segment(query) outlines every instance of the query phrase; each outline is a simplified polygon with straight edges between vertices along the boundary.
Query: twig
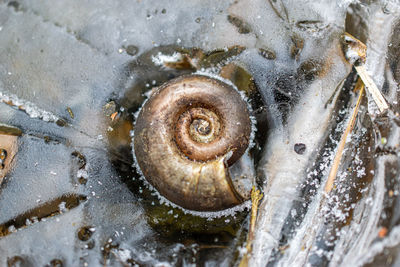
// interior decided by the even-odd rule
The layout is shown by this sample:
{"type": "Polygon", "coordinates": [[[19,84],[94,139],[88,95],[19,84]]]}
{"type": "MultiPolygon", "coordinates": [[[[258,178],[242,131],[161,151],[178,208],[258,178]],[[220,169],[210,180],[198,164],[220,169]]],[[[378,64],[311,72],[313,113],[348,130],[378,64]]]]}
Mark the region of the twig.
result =
{"type": "Polygon", "coordinates": [[[246,251],[241,260],[239,264],[239,267],[247,267],[248,265],[249,256],[250,256],[252,249],[252,242],[254,239],[254,232],[256,220],[257,219],[258,207],[259,203],[263,196],[263,194],[253,186],[251,194],[252,207],[251,212],[250,222],[246,245],[246,251]]]}
{"type": "Polygon", "coordinates": [[[376,85],[368,74],[363,64],[359,66],[355,66],[355,68],[360,77],[364,83],[368,91],[372,96],[380,111],[381,112],[382,112],[389,108],[387,103],[386,101],[379,90],[376,85]]]}
{"type": "Polygon", "coordinates": [[[329,174],[325,187],[325,192],[328,193],[332,190],[334,181],[336,177],[340,163],[342,157],[348,134],[351,132],[354,127],[359,108],[362,98],[364,91],[364,84],[359,78],[358,80],[355,89],[355,91],[359,90],[359,94],[356,105],[354,109],[350,120],[347,125],[346,129],[342,135],[340,142],[333,161],[332,167],[329,174]]]}
{"type": "Polygon", "coordinates": [[[389,108],[387,103],[383,96],[374,82],[367,72],[365,67],[366,55],[367,46],[356,38],[348,33],[345,33],[342,37],[342,41],[343,49],[346,58],[350,64],[353,64],[359,76],[364,83],[367,90],[372,96],[373,99],[381,112],[382,112],[389,108]]]}

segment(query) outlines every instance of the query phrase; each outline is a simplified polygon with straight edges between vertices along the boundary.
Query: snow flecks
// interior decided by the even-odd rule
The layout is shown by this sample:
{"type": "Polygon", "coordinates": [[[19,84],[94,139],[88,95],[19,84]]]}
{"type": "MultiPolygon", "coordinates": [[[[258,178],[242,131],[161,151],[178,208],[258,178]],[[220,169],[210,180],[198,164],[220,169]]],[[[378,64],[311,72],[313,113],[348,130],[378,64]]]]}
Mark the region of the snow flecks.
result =
{"type": "Polygon", "coordinates": [[[87,169],[87,165],[84,167],[86,168],[80,169],[77,171],[77,178],[82,178],[87,179],[89,177],[87,169]]]}
{"type": "Polygon", "coordinates": [[[158,66],[166,66],[166,64],[171,63],[175,63],[181,61],[183,58],[182,54],[177,52],[175,52],[171,55],[166,55],[160,52],[157,55],[153,56],[152,55],[152,60],[155,65],[158,66]]]}
{"type": "Polygon", "coordinates": [[[128,260],[131,259],[131,251],[130,251],[126,249],[118,249],[116,253],[116,254],[120,259],[122,262],[127,263],[128,263],[128,260]]]}
{"type": "Polygon", "coordinates": [[[56,122],[60,119],[58,117],[50,112],[47,111],[40,108],[31,102],[19,99],[17,96],[13,95],[12,94],[8,95],[0,91],[0,102],[3,102],[11,106],[23,111],[27,114],[32,118],[37,118],[47,122],[56,122]]]}

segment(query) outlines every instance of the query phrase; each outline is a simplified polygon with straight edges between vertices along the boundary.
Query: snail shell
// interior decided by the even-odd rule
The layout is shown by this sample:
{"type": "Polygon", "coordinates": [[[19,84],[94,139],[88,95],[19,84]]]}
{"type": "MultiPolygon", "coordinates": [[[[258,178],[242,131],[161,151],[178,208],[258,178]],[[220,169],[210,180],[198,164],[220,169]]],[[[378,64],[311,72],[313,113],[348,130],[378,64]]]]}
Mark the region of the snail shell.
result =
{"type": "Polygon", "coordinates": [[[230,178],[228,168],[239,159],[246,150],[249,144],[252,124],[247,104],[233,87],[219,80],[200,75],[192,75],[179,77],[164,84],[155,91],[141,109],[135,124],[134,145],[135,156],[138,164],[147,181],[157,189],[164,197],[183,208],[200,211],[213,211],[225,209],[239,204],[244,201],[244,196],[248,196],[248,192],[240,192],[239,187],[234,184],[230,178]]]}

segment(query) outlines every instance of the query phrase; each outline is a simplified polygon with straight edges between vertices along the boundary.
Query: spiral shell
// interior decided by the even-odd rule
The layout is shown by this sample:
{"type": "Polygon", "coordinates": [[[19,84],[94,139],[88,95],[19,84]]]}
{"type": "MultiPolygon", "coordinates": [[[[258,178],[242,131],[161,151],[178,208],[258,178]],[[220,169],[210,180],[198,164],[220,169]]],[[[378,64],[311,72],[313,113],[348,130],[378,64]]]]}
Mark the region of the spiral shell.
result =
{"type": "Polygon", "coordinates": [[[192,75],[177,78],[166,83],[157,89],[143,106],[137,118],[134,130],[134,149],[137,162],[147,181],[157,189],[161,195],[176,204],[187,209],[201,211],[212,211],[226,209],[242,202],[249,192],[240,192],[239,187],[232,182],[227,168],[237,161],[246,150],[249,144],[252,126],[247,104],[236,90],[231,86],[216,79],[200,75],[192,75]]]}

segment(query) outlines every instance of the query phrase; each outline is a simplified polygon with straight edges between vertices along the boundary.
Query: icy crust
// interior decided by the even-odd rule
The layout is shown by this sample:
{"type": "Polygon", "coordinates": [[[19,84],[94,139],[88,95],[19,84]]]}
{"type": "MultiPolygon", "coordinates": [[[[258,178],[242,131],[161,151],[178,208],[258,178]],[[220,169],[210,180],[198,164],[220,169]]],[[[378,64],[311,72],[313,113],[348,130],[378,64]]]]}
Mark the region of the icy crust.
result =
{"type": "MultiPolygon", "coordinates": [[[[359,2],[349,0],[313,2],[306,1],[239,1],[235,9],[229,1],[171,1],[167,5],[161,1],[97,1],[63,0],[55,2],[20,0],[18,10],[5,2],[0,5],[0,31],[6,53],[0,53],[1,61],[6,70],[30,75],[10,76],[4,71],[4,82],[10,81],[4,88],[38,105],[61,115],[64,108],[51,101],[49,92],[54,86],[31,86],[42,77],[55,77],[61,89],[53,93],[61,99],[77,99],[71,102],[82,107],[102,102],[117,86],[109,81],[119,80],[124,74],[119,72],[119,66],[133,60],[122,48],[127,45],[136,45],[140,55],[157,46],[175,44],[210,50],[220,47],[235,45],[244,45],[249,49],[241,55],[241,62],[248,61],[247,65],[260,88],[269,109],[274,103],[271,86],[276,82],[277,75],[297,66],[310,56],[320,59],[318,51],[326,50],[326,45],[321,41],[329,38],[329,30],[339,28],[343,31],[345,12],[339,12],[334,6],[359,2]],[[297,61],[292,60],[289,49],[292,44],[290,39],[293,33],[317,36],[319,40],[305,37],[304,47],[297,61]],[[236,27],[227,22],[227,14],[235,15],[251,26],[252,32],[248,34],[239,34],[236,27]],[[257,54],[260,47],[268,47],[276,53],[276,60],[267,60],[257,54]],[[23,64],[27,65],[20,71],[10,68],[15,63],[23,64]],[[46,70],[44,74],[48,73],[57,75],[38,75],[37,70],[46,70]],[[40,98],[27,97],[34,92],[40,93],[40,98]],[[286,4],[289,21],[285,21],[284,6],[286,4]],[[39,51],[44,47],[44,59],[40,60],[39,51]],[[19,47],[15,41],[18,36],[22,37],[19,47]],[[26,85],[22,94],[19,82],[26,85]],[[95,82],[81,83],[91,78],[95,82]],[[64,58],[62,67],[58,60],[64,58]],[[166,15],[160,11],[166,7],[166,15]],[[84,71],[91,66],[93,71],[84,71]],[[12,91],[14,82],[16,91],[12,91]]],[[[130,192],[111,172],[112,168],[104,163],[110,160],[105,156],[98,160],[93,156],[88,158],[96,172],[94,176],[105,177],[104,181],[117,181],[111,186],[103,186],[92,202],[102,195],[100,201],[85,205],[85,211],[76,209],[62,215],[57,226],[51,218],[45,224],[39,223],[3,238],[0,254],[4,256],[0,263],[6,265],[7,258],[17,255],[26,255],[27,259],[34,259],[38,266],[45,266],[55,256],[65,259],[64,265],[86,265],[99,264],[103,258],[100,252],[101,240],[120,225],[132,226],[133,231],[128,231],[121,241],[121,260],[142,253],[155,260],[172,251],[147,226],[142,212],[135,212],[136,220],[132,219],[133,209],[140,209],[140,201],[136,206],[130,192]],[[80,249],[85,245],[76,241],[77,226],[85,223],[96,224],[96,248],[91,250],[80,249]],[[143,239],[150,245],[143,249],[137,239],[143,239]],[[163,247],[160,254],[153,253],[153,246],[163,247]],[[51,244],[51,250],[40,250],[47,244],[51,244]],[[132,239],[125,239],[129,232],[133,235],[132,239]],[[79,262],[82,256],[84,262],[79,262]]],[[[341,235],[341,240],[346,239],[333,257],[331,265],[355,266],[370,260],[386,246],[390,246],[396,242],[398,228],[394,228],[384,240],[370,244],[378,229],[373,220],[366,222],[366,212],[376,200],[371,192],[372,198],[365,199],[365,205],[359,205],[351,232],[341,235]],[[369,228],[359,228],[360,221],[369,228]]],[[[368,51],[367,67],[379,87],[385,80],[374,69],[385,64],[385,57],[380,46],[368,51]],[[379,57],[370,58],[371,53],[380,53],[379,57]]],[[[1,195],[12,196],[4,201],[6,208],[21,189],[27,188],[20,181],[12,188],[11,181],[2,191],[1,195]]],[[[262,232],[261,245],[272,240],[277,247],[280,241],[273,235],[280,231],[279,224],[262,232]]],[[[56,132],[64,138],[68,129],[52,129],[52,124],[32,119],[33,124],[44,125],[44,132],[56,132]]],[[[362,8],[368,11],[362,19],[390,24],[380,17],[372,17],[369,6],[362,4],[362,8]]],[[[386,9],[393,14],[387,14],[382,17],[395,15],[389,1],[383,1],[379,9],[386,9]]],[[[260,258],[261,266],[265,266],[266,259],[264,251],[255,250],[253,255],[260,258]]],[[[322,88],[328,90],[329,81],[341,74],[329,72],[322,88]]],[[[42,193],[44,186],[30,184],[28,197],[34,190],[42,193]]],[[[294,195],[282,195],[283,202],[278,202],[279,210],[285,209],[286,200],[294,195]]],[[[221,265],[209,258],[211,253],[206,255],[205,265],[221,265]]],[[[93,126],[91,118],[79,123],[80,127],[93,126]]],[[[60,161],[62,170],[69,165],[65,154],[60,161]]],[[[369,216],[376,217],[380,215],[380,203],[369,216]]],[[[74,142],[84,143],[79,135],[69,135],[74,142]]],[[[386,28],[366,23],[371,31],[386,28]]],[[[386,42],[378,32],[371,40],[386,42]]],[[[46,159],[46,155],[39,151],[32,158],[46,159]]],[[[301,242],[291,244],[293,253],[300,252],[302,247],[293,247],[301,242]]],[[[65,173],[59,181],[64,182],[69,180],[71,174],[65,173]]],[[[29,173],[30,165],[17,178],[23,178],[29,173]]],[[[384,194],[384,184],[379,180],[379,193],[384,194]]],[[[272,191],[268,198],[276,199],[277,192],[272,191]]],[[[14,120],[27,116],[14,111],[17,115],[14,120]]],[[[61,187],[59,183],[47,192],[54,192],[54,188],[61,187]]],[[[26,119],[21,121],[24,126],[28,126],[26,119]]],[[[232,250],[236,248],[234,243],[227,250],[232,250]]],[[[93,154],[103,155],[100,149],[93,154]]],[[[315,90],[315,99],[321,91],[315,90]]],[[[290,209],[289,217],[296,214],[290,209]]],[[[38,181],[36,175],[29,180],[38,181]]],[[[225,253],[222,258],[229,258],[229,254],[225,253]]],[[[295,228],[301,232],[307,228],[295,228]]],[[[257,224],[262,222],[262,213],[257,224]]],[[[305,116],[298,118],[301,123],[305,116]]],[[[278,265],[285,265],[280,262],[274,262],[278,265]]],[[[292,158],[292,162],[296,162],[297,158],[292,158]]],[[[77,116],[77,111],[70,105],[77,116]]],[[[397,141],[389,139],[388,143],[397,141]]],[[[57,177],[51,174],[52,180],[57,177]]],[[[30,201],[25,199],[24,205],[30,201]]]]}
{"type": "Polygon", "coordinates": [[[20,110],[22,110],[26,113],[32,118],[37,118],[47,122],[55,122],[59,120],[59,118],[55,115],[50,112],[47,111],[40,108],[36,105],[28,101],[19,99],[18,97],[12,94],[8,95],[0,91],[0,101],[20,110]]]}
{"type": "Polygon", "coordinates": [[[156,66],[165,66],[167,62],[168,63],[178,62],[182,60],[183,58],[182,54],[178,52],[175,52],[171,55],[166,55],[160,52],[158,52],[158,54],[154,56],[151,57],[151,58],[153,62],[156,66]]]}
{"type": "Polygon", "coordinates": [[[334,104],[326,105],[333,95],[333,103],[336,103],[338,95],[335,90],[342,82],[350,70],[349,65],[342,61],[341,52],[338,45],[338,40],[334,39],[325,53],[330,55],[330,63],[325,62],[324,66],[328,71],[328,75],[319,77],[302,90],[302,95],[287,120],[287,125],[277,125],[275,129],[271,129],[265,148],[265,153],[259,165],[259,170],[265,174],[266,180],[264,187],[264,194],[268,196],[261,203],[255,231],[254,249],[250,264],[257,265],[274,260],[274,252],[278,247],[282,229],[289,226],[290,220],[293,205],[304,201],[301,197],[299,187],[306,180],[307,170],[315,160],[327,136],[327,132],[331,130],[332,121],[331,120],[335,106],[334,104]],[[304,143],[307,148],[304,154],[300,155],[294,151],[293,146],[299,142],[304,143]]]}
{"type": "MultiPolygon", "coordinates": [[[[373,147],[368,152],[368,158],[364,158],[358,153],[358,149],[363,148],[367,150],[366,143],[361,142],[359,147],[343,152],[349,155],[341,164],[351,161],[356,166],[351,177],[347,168],[339,171],[336,179],[337,187],[334,194],[327,196],[323,189],[335,150],[327,151],[327,155],[322,160],[323,164],[313,175],[321,174],[322,178],[320,185],[315,184],[315,194],[302,221],[294,226],[294,236],[287,243],[288,247],[283,253],[279,253],[278,247],[282,228],[282,221],[296,217],[296,210],[286,208],[291,207],[291,203],[285,200],[286,196],[282,195],[274,202],[269,200],[275,197],[276,190],[266,191],[268,203],[261,203],[257,226],[263,228],[256,232],[254,259],[253,263],[260,265],[268,261],[273,261],[279,266],[327,265],[332,266],[361,266],[369,262],[379,253],[384,251],[385,246],[390,247],[399,245],[399,227],[394,227],[386,238],[379,240],[380,220],[386,216],[384,209],[384,201],[388,193],[385,187],[385,163],[392,162],[398,162],[398,155],[374,156],[373,147]],[[375,175],[371,184],[361,190],[362,198],[345,206],[341,202],[349,201],[349,192],[354,189],[354,182],[368,174],[375,175]],[[370,157],[378,157],[375,161],[376,169],[369,174],[361,163],[371,161],[370,157]],[[274,248],[279,256],[274,259],[272,255],[274,248]],[[276,211],[271,208],[275,203],[279,203],[276,211]],[[287,213],[282,216],[283,209],[287,209],[287,213]],[[342,226],[346,221],[349,225],[342,226]],[[329,229],[335,232],[330,234],[329,229]]],[[[367,69],[369,62],[372,77],[377,81],[378,87],[383,84],[387,64],[385,56],[388,43],[387,38],[391,31],[393,19],[398,18],[398,14],[384,14],[379,3],[374,5],[365,18],[375,23],[368,23],[371,37],[368,47],[371,52],[367,58],[367,69]]],[[[394,146],[399,144],[399,129],[393,122],[390,128],[391,136],[386,142],[394,146]]],[[[362,137],[366,132],[366,128],[358,129],[359,133],[347,138],[347,143],[350,139],[362,137]]],[[[337,128],[337,133],[342,133],[347,123],[345,119],[337,128]]],[[[265,165],[266,173],[271,178],[272,166],[265,165]]],[[[368,106],[368,115],[374,119],[374,111],[368,106]]],[[[316,122],[322,123],[323,113],[316,122]]],[[[324,89],[331,89],[326,82],[324,89]]],[[[333,148],[337,146],[337,141],[332,143],[333,148]]],[[[358,114],[365,112],[361,107],[358,114]]],[[[306,175],[310,175],[310,171],[306,170],[306,175]]],[[[299,123],[305,123],[300,118],[299,123]]],[[[280,153],[275,149],[273,153],[280,153]]],[[[320,184],[317,180],[312,182],[320,184]]],[[[338,74],[333,69],[332,73],[338,74]]],[[[399,89],[394,85],[394,90],[399,89]]],[[[314,113],[310,108],[309,113],[314,113]]],[[[283,184],[288,187],[293,185],[283,184]]]]}
{"type": "Polygon", "coordinates": [[[368,263],[372,262],[375,256],[383,252],[387,248],[392,248],[400,245],[400,226],[395,226],[391,231],[389,235],[381,241],[372,244],[368,249],[368,254],[363,254],[363,256],[357,258],[357,262],[356,263],[355,261],[353,266],[363,266],[368,263]]]}
{"type": "MultiPolygon", "coordinates": [[[[169,267],[174,266],[170,264],[170,263],[162,261],[157,261],[156,259],[156,255],[152,255],[152,253],[145,252],[141,252],[141,253],[134,248],[124,249],[125,248],[120,248],[118,249],[114,249],[115,256],[119,258],[119,260],[126,264],[126,265],[131,266],[131,262],[128,260],[130,260],[134,259],[144,263],[151,264],[151,266],[160,267],[169,267]]],[[[133,265],[136,266],[140,266],[138,265],[133,265]]]]}
{"type": "MultiPolygon", "coordinates": [[[[321,228],[325,227],[326,222],[331,220],[335,223],[344,223],[349,216],[349,211],[355,207],[354,202],[343,209],[339,200],[338,195],[332,195],[326,194],[324,188],[330,168],[336,152],[339,140],[334,139],[331,134],[329,138],[334,148],[329,148],[323,153],[322,163],[312,171],[308,169],[307,174],[308,181],[298,187],[303,188],[307,185],[311,185],[315,187],[315,197],[310,204],[307,212],[304,218],[297,228],[296,233],[290,241],[290,247],[288,248],[280,261],[280,265],[302,265],[306,264],[311,255],[316,255],[319,257],[324,257],[331,259],[335,252],[322,249],[318,246],[318,240],[321,228]],[[320,184],[311,177],[317,177],[318,173],[322,173],[322,180],[320,184]]],[[[343,185],[349,177],[347,172],[343,171],[338,173],[338,184],[337,189],[341,195],[345,195],[344,200],[349,202],[348,198],[350,187],[343,185]]],[[[336,127],[335,132],[339,134],[343,132],[351,116],[347,114],[347,118],[340,122],[336,127]]],[[[292,209],[290,214],[293,219],[297,216],[296,209],[292,209]]],[[[342,236],[347,232],[341,228],[337,235],[342,236]]],[[[330,245],[334,245],[334,241],[324,240],[325,244],[330,245]]],[[[366,133],[360,128],[360,138],[366,133]]],[[[348,113],[347,109],[342,109],[339,113],[348,113]]],[[[358,160],[358,153],[354,156],[358,160]]]]}
{"type": "MultiPolygon", "coordinates": [[[[387,65],[387,57],[388,45],[391,46],[390,41],[396,21],[399,21],[400,11],[400,1],[381,1],[383,2],[378,2],[370,6],[370,12],[368,12],[368,21],[372,25],[368,27],[369,31],[369,35],[367,44],[367,56],[365,64],[365,67],[368,73],[379,89],[382,90],[385,81],[385,77],[386,72],[385,69],[387,65]],[[385,6],[385,10],[390,10],[390,14],[386,14],[381,6],[385,6]]],[[[368,97],[368,110],[371,115],[375,116],[380,113],[376,104],[372,97],[368,97]]]]}
{"type": "MultiPolygon", "coordinates": [[[[399,246],[399,227],[395,226],[386,237],[381,240],[377,239],[380,228],[380,220],[386,216],[385,211],[385,203],[388,192],[388,188],[386,188],[387,172],[386,163],[398,163],[399,158],[399,154],[395,155],[384,155],[376,157],[373,182],[370,186],[362,199],[357,204],[354,214],[354,218],[351,223],[346,229],[346,234],[342,236],[337,245],[332,260],[332,265],[361,266],[371,261],[386,248],[399,246]]],[[[384,82],[392,83],[391,71],[386,68],[388,63],[387,54],[388,45],[391,46],[390,39],[393,33],[393,27],[398,21],[400,13],[400,5],[389,1],[385,1],[386,7],[391,13],[385,13],[381,6],[382,3],[375,3],[370,6],[368,11],[369,37],[367,44],[368,49],[367,54],[366,67],[379,88],[382,88],[384,82]]],[[[398,147],[399,143],[400,129],[396,123],[392,122],[386,141],[391,147],[398,147]]],[[[398,86],[390,86],[385,95],[389,102],[398,101],[398,86]]],[[[377,112],[376,106],[369,96],[368,111],[373,121],[377,112]]],[[[391,111],[389,111],[389,120],[392,120],[391,111]]],[[[399,193],[396,189],[393,194],[399,193]]]]}
{"type": "MultiPolygon", "coordinates": [[[[133,160],[133,166],[136,170],[140,176],[140,180],[144,182],[144,183],[148,189],[154,192],[160,201],[160,203],[173,208],[178,208],[186,214],[190,214],[192,215],[211,219],[225,216],[234,215],[238,212],[241,212],[247,209],[249,210],[251,207],[251,200],[244,201],[244,202],[234,207],[220,211],[197,211],[189,210],[179,206],[172,202],[167,199],[159,193],[157,189],[152,186],[146,179],[143,174],[137,161],[135,152],[134,147],[134,129],[130,133],[132,140],[131,145],[133,160]]],[[[247,96],[241,91],[229,80],[223,78],[214,73],[216,71],[207,70],[203,69],[202,71],[198,71],[193,74],[209,77],[226,83],[234,88],[234,90],[238,92],[242,98],[246,103],[250,114],[254,114],[253,113],[253,110],[249,103],[247,96]]],[[[254,116],[250,115],[251,123],[251,131],[249,145],[245,152],[248,153],[251,148],[255,145],[254,139],[256,130],[256,120],[254,116]]],[[[149,90],[145,95],[147,98],[143,102],[142,106],[133,114],[135,122],[139,115],[141,110],[144,106],[148,100],[151,95],[153,89],[156,89],[157,87],[149,90]]],[[[169,59],[173,56],[166,56],[164,57],[169,59]]],[[[161,64],[163,65],[164,60],[161,64]]]]}
{"type": "Polygon", "coordinates": [[[349,62],[349,63],[353,64],[360,58],[357,52],[358,51],[351,50],[353,49],[348,49],[346,52],[345,56],[346,58],[349,62]]]}

